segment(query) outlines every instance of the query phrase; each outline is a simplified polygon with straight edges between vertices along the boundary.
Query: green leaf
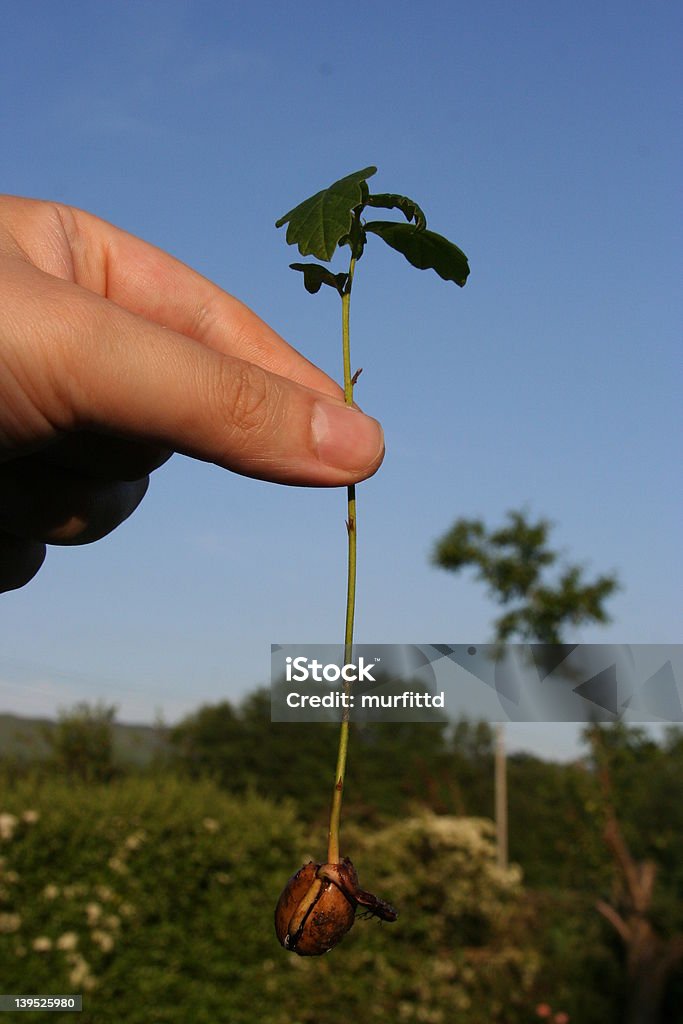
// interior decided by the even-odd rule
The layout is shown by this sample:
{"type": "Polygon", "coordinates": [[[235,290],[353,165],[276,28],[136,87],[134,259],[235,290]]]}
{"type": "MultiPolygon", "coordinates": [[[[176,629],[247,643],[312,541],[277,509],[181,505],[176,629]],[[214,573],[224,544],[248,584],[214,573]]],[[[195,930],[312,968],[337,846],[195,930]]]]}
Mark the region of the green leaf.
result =
{"type": "Polygon", "coordinates": [[[286,238],[288,244],[296,244],[302,256],[311,255],[326,261],[330,261],[341,238],[350,233],[353,209],[369,198],[365,180],[376,173],[377,167],[370,166],[344,177],[307,199],[276,221],[276,227],[280,227],[289,222],[286,238]]]}
{"type": "Polygon", "coordinates": [[[399,209],[404,215],[408,221],[414,220],[417,228],[421,230],[426,227],[426,218],[423,212],[416,202],[405,196],[394,194],[372,194],[368,196],[366,205],[370,207],[388,209],[399,209]]]}
{"type": "Polygon", "coordinates": [[[295,263],[290,265],[291,269],[302,272],[304,276],[304,286],[309,293],[314,294],[318,292],[323,284],[331,286],[342,296],[348,277],[346,273],[333,274],[331,270],[319,264],[311,263],[295,263]]]}
{"type": "Polygon", "coordinates": [[[433,269],[445,280],[450,280],[463,287],[469,274],[469,268],[467,257],[457,246],[441,235],[426,229],[420,229],[417,225],[380,221],[374,221],[364,224],[365,231],[379,235],[388,245],[402,253],[411,264],[420,269],[433,269]]]}

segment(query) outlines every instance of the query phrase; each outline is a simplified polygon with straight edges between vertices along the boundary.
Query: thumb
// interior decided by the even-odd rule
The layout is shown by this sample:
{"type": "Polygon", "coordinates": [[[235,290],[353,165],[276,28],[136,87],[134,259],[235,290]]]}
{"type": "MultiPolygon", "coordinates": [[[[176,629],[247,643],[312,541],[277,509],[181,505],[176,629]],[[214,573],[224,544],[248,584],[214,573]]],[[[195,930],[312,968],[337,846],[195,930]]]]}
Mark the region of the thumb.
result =
{"type": "Polygon", "coordinates": [[[60,295],[62,310],[59,348],[64,363],[62,408],[71,419],[70,428],[102,431],[155,443],[251,477],[291,484],[329,486],[349,484],[373,474],[381,463],[384,451],[382,430],[377,421],[336,399],[239,358],[219,352],[190,337],[165,328],[80,287],[51,278],[50,283],[60,295]]]}

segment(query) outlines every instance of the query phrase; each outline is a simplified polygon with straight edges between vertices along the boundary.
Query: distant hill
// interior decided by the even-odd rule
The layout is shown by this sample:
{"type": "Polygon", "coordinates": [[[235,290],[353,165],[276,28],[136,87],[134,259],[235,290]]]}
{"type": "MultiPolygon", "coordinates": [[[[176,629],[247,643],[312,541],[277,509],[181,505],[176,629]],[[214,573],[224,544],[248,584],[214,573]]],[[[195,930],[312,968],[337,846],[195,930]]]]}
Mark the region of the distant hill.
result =
{"type": "MultiPolygon", "coordinates": [[[[50,749],[45,737],[57,726],[56,720],[24,717],[6,713],[0,713],[0,758],[5,757],[17,758],[25,761],[44,760],[48,755],[50,749]]],[[[117,763],[141,766],[148,764],[162,747],[164,742],[163,735],[157,727],[145,725],[113,723],[114,756],[117,763]]]]}

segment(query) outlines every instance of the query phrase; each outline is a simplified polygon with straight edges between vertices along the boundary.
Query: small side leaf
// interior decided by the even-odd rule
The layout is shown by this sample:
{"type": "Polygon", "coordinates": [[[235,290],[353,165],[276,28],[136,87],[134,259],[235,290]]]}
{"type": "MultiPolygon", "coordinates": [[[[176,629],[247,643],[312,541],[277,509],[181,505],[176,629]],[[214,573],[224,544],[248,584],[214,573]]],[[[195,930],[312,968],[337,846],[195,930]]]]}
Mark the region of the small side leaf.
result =
{"type": "Polygon", "coordinates": [[[421,230],[426,227],[426,218],[423,212],[416,202],[405,196],[394,194],[370,194],[367,199],[366,206],[385,209],[399,209],[404,215],[408,221],[414,221],[417,228],[421,230]]]}
{"type": "Polygon", "coordinates": [[[445,280],[450,280],[463,287],[470,272],[467,257],[456,245],[441,235],[426,229],[420,229],[417,225],[378,221],[374,221],[364,224],[365,231],[377,234],[390,246],[403,254],[412,265],[420,269],[433,269],[445,280]]]}
{"type": "Polygon", "coordinates": [[[331,286],[342,296],[347,281],[348,275],[344,273],[333,274],[327,267],[313,263],[295,263],[290,265],[291,269],[302,272],[304,277],[304,287],[311,294],[317,293],[324,284],[331,286]]]}
{"type": "Polygon", "coordinates": [[[366,179],[376,173],[376,167],[370,166],[344,177],[301,203],[278,220],[275,227],[280,227],[288,223],[286,239],[289,244],[296,244],[302,256],[312,255],[327,262],[331,259],[340,239],[350,233],[352,220],[352,211],[368,199],[366,179]]]}

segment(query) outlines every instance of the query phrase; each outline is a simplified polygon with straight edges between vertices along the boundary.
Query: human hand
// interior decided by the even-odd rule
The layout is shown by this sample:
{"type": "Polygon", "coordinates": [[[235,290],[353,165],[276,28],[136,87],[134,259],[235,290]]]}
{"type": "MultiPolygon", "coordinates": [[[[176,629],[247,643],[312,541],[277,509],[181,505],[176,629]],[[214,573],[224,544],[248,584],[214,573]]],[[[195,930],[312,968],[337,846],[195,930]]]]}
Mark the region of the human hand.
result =
{"type": "Polygon", "coordinates": [[[341,389],[323,372],[299,354],[243,304],[162,251],[85,212],[59,204],[0,195],[0,592],[20,587],[33,578],[45,558],[45,544],[84,544],[101,538],[125,520],[144,498],[151,472],[178,451],[250,477],[298,485],[335,486],[353,483],[374,473],[383,459],[382,433],[378,422],[344,405],[341,389]]]}

